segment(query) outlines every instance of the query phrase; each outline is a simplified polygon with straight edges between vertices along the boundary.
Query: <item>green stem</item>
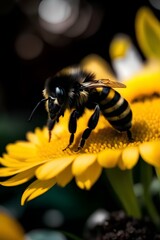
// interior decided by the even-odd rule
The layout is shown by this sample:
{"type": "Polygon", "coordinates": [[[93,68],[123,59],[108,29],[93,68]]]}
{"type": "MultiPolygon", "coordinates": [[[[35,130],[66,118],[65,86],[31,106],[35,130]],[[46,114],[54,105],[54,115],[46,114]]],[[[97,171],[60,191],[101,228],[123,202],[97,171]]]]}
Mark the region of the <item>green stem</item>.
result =
{"type": "Polygon", "coordinates": [[[153,201],[150,190],[150,186],[153,178],[153,175],[152,166],[146,163],[142,160],[141,163],[141,182],[143,186],[143,196],[145,205],[148,212],[153,222],[156,226],[159,226],[160,224],[160,217],[154,204],[153,201]]]}
{"type": "Polygon", "coordinates": [[[71,233],[65,231],[61,231],[68,239],[75,240],[82,240],[82,239],[78,237],[71,233]]]}
{"type": "Polygon", "coordinates": [[[131,170],[127,170],[123,171],[118,168],[114,168],[112,169],[108,169],[106,170],[107,176],[111,185],[113,189],[117,195],[124,209],[129,216],[134,216],[132,217],[140,218],[141,216],[141,212],[138,204],[137,199],[134,192],[133,187],[132,171],[131,170]]]}

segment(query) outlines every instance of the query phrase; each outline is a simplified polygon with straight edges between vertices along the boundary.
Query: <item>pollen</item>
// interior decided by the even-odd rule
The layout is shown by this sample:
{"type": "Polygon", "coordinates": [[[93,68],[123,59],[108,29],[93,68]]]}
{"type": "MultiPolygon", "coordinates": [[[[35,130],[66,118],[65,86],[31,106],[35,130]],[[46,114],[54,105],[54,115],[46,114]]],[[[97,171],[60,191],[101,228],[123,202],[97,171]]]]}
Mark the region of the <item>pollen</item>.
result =
{"type": "MultiPolygon", "coordinates": [[[[49,160],[51,158],[56,157],[54,158],[64,157],[69,155],[73,155],[73,151],[69,148],[66,149],[67,145],[68,146],[70,134],[66,131],[65,131],[59,135],[52,134],[52,138],[50,142],[46,140],[43,144],[43,146],[40,144],[37,148],[37,154],[38,154],[40,158],[49,160]]],[[[43,130],[47,132],[47,129],[45,129],[43,130]]]]}

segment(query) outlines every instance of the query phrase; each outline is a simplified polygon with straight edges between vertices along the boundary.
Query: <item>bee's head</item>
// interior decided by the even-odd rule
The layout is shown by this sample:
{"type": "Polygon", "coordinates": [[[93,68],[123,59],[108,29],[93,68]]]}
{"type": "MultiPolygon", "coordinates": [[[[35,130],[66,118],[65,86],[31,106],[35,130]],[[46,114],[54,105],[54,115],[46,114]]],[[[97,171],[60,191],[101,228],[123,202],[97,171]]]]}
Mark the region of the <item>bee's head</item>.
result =
{"type": "Polygon", "coordinates": [[[49,116],[50,119],[53,120],[57,121],[57,120],[62,114],[62,109],[64,109],[65,97],[65,92],[62,88],[58,87],[54,87],[56,88],[51,92],[50,92],[48,96],[48,92],[47,94],[46,89],[43,90],[43,94],[45,98],[38,102],[34,109],[33,110],[29,118],[29,122],[31,120],[34,113],[38,107],[42,102],[46,102],[47,109],[49,116]]]}
{"type": "Polygon", "coordinates": [[[60,116],[59,114],[64,105],[66,101],[66,97],[65,92],[63,89],[64,88],[56,87],[54,89],[53,88],[51,93],[50,91],[50,94],[47,100],[48,100],[48,101],[47,105],[48,104],[47,108],[49,113],[49,117],[52,119],[55,119],[58,113],[58,116],[60,116]]]}
{"type": "Polygon", "coordinates": [[[64,115],[65,107],[66,106],[65,101],[65,93],[63,89],[59,87],[56,87],[54,92],[48,97],[47,102],[47,108],[49,116],[48,123],[49,137],[49,142],[51,138],[51,131],[56,123],[57,122],[59,121],[59,117],[64,115]]]}
{"type": "Polygon", "coordinates": [[[57,93],[57,97],[50,96],[39,101],[33,110],[28,120],[30,121],[31,120],[33,115],[38,107],[42,102],[46,102],[47,106],[48,115],[49,115],[48,123],[49,137],[49,142],[51,138],[51,131],[53,128],[55,124],[55,123],[59,121],[59,117],[63,115],[64,113],[65,108],[63,106],[62,101],[62,97],[60,93],[59,95],[59,90],[56,90],[58,94],[57,93]]]}

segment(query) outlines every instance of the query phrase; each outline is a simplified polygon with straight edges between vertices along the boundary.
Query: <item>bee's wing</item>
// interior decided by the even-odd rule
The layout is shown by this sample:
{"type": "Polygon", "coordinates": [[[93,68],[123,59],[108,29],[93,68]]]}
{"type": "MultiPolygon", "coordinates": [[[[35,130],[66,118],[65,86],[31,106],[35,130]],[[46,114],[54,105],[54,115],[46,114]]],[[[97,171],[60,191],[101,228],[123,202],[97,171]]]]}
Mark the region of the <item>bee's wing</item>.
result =
{"type": "Polygon", "coordinates": [[[125,88],[126,86],[126,85],[120,82],[111,80],[109,79],[101,79],[97,80],[94,80],[89,82],[85,82],[82,84],[84,88],[91,88],[89,89],[93,88],[104,87],[106,86],[114,88],[125,88]]]}
{"type": "Polygon", "coordinates": [[[126,85],[121,82],[117,81],[113,80],[115,81],[108,79],[99,79],[101,80],[96,80],[99,81],[101,83],[102,83],[106,86],[108,86],[114,88],[126,88],[126,85]]]}

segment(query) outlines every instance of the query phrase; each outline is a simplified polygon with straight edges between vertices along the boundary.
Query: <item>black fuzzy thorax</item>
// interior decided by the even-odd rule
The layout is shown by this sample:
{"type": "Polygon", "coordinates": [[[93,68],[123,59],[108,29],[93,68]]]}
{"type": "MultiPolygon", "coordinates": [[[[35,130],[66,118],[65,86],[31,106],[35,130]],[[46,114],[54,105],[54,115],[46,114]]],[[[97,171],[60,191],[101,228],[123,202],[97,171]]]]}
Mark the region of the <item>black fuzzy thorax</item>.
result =
{"type": "MultiPolygon", "coordinates": [[[[53,77],[49,77],[46,81],[45,87],[48,93],[48,95],[52,95],[54,93],[54,89],[57,87],[63,88],[67,93],[72,89],[76,90],[75,91],[75,92],[80,90],[81,84],[81,83],[86,82],[93,81],[94,77],[95,76],[91,73],[89,73],[80,69],[78,69],[74,72],[73,73],[68,71],[68,73],[62,72],[59,73],[53,77]]],[[[71,70],[72,72],[72,69],[71,70]]]]}

